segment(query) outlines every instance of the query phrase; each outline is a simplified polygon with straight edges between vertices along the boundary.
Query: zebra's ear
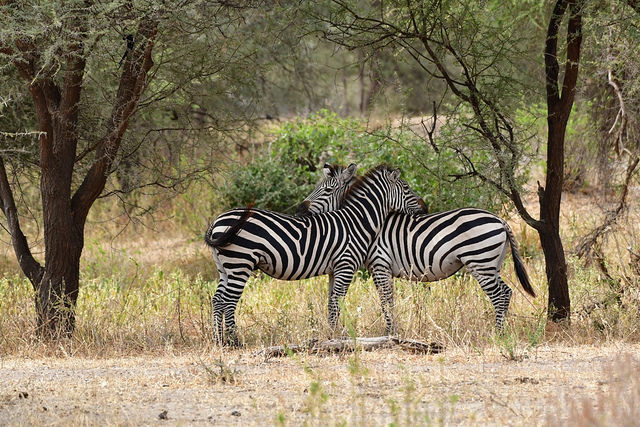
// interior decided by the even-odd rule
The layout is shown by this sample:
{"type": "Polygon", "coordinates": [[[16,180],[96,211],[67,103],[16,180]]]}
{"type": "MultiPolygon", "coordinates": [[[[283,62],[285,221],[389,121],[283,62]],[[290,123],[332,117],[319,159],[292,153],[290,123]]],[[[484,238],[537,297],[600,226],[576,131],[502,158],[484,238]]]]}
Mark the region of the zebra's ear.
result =
{"type": "Polygon", "coordinates": [[[392,170],[389,176],[391,181],[394,182],[396,182],[399,178],[401,173],[400,169],[395,169],[393,170],[392,170]]]}
{"type": "Polygon", "coordinates": [[[353,163],[351,163],[348,167],[344,169],[340,176],[341,181],[344,182],[349,182],[353,177],[357,169],[357,165],[353,163]]]}
{"type": "Polygon", "coordinates": [[[323,167],[323,173],[325,178],[329,178],[334,176],[335,170],[335,168],[331,165],[327,163],[325,163],[323,167]]]}

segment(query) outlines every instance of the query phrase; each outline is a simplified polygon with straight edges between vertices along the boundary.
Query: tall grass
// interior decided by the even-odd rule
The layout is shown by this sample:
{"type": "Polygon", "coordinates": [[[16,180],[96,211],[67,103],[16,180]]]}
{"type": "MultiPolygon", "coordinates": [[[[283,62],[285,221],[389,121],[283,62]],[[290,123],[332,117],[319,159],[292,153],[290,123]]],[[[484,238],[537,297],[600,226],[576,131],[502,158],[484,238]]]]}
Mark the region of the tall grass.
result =
{"type": "MultiPolygon", "coordinates": [[[[187,351],[212,346],[212,325],[210,301],[217,281],[186,273],[179,266],[167,271],[158,267],[147,270],[131,258],[118,260],[121,253],[116,253],[115,259],[105,256],[104,262],[111,266],[123,265],[124,269],[108,274],[109,266],[94,262],[84,270],[77,309],[77,324],[74,336],[61,348],[39,340],[35,334],[35,317],[32,288],[27,280],[17,275],[0,278],[0,350],[4,355],[53,354],[61,351],[80,355],[101,356],[166,351],[187,351]]],[[[505,335],[495,335],[493,307],[471,275],[460,273],[449,279],[427,285],[396,280],[396,314],[402,336],[438,342],[448,347],[461,347],[480,352],[496,344],[507,358],[517,359],[545,341],[566,341],[572,343],[591,343],[604,340],[621,340],[636,341],[640,338],[637,300],[620,302],[611,298],[609,285],[601,280],[593,267],[585,268],[570,259],[574,275],[571,288],[575,314],[569,327],[545,327],[546,295],[541,265],[529,263],[528,268],[539,297],[534,300],[516,290],[511,304],[505,335]]],[[[321,277],[300,281],[279,281],[258,273],[250,279],[241,299],[236,314],[241,340],[249,347],[289,343],[304,343],[312,339],[323,339],[332,335],[327,320],[327,277],[321,277]]],[[[371,279],[359,278],[353,283],[345,300],[342,319],[349,318],[349,325],[358,336],[383,335],[385,327],[378,297],[371,279]]],[[[513,284],[517,283],[507,266],[506,280],[513,284]]],[[[349,330],[344,326],[339,334],[347,335],[349,330]]],[[[206,269],[215,269],[211,262],[206,269]]]]}

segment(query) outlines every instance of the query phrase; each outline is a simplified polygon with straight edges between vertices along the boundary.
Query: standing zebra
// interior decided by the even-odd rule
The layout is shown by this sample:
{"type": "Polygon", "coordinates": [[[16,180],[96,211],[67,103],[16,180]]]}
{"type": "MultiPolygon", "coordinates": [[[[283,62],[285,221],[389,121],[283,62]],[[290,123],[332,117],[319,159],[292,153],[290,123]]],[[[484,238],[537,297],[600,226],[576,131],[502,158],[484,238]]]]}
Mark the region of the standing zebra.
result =
{"type": "Polygon", "coordinates": [[[308,217],[300,218],[258,209],[235,209],[221,214],[209,228],[205,235],[205,242],[211,247],[220,277],[219,284],[212,301],[217,337],[219,341],[237,344],[237,339],[234,315],[237,303],[252,272],[258,269],[275,278],[286,280],[295,280],[330,274],[328,311],[330,327],[335,328],[339,312],[339,299],[345,296],[354,274],[364,263],[367,249],[377,236],[387,215],[394,210],[410,213],[426,212],[425,205],[399,176],[401,171],[379,166],[368,173],[349,189],[343,200],[342,207],[334,211],[308,217]]]}
{"type": "MultiPolygon", "coordinates": [[[[376,240],[368,249],[365,266],[370,271],[379,294],[388,334],[396,333],[393,318],[393,277],[400,277],[415,281],[428,282],[440,280],[451,276],[463,266],[467,268],[488,296],[494,306],[497,329],[502,331],[512,292],[499,275],[505,256],[510,245],[516,273],[524,290],[534,298],[535,294],[517,249],[515,238],[509,226],[504,220],[489,212],[473,208],[463,208],[434,214],[408,215],[404,213],[391,213],[386,219],[376,240]]],[[[326,177],[302,203],[298,209],[298,215],[317,214],[333,210],[340,206],[343,195],[355,179],[349,168],[326,165],[323,170],[326,177]],[[341,187],[334,184],[343,183],[341,187]]]]}

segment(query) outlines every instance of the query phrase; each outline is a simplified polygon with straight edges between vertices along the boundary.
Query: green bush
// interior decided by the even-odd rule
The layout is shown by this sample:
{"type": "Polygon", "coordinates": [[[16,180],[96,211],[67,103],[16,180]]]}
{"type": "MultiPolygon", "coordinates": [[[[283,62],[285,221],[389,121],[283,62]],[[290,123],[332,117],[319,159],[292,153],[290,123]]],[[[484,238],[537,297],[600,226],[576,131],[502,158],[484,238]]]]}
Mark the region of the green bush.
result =
{"type": "Polygon", "coordinates": [[[352,145],[358,145],[357,139],[362,138],[362,128],[358,121],[339,118],[334,112],[322,111],[305,119],[300,119],[286,123],[276,130],[274,134],[275,139],[270,143],[248,164],[238,167],[231,171],[225,186],[220,190],[224,205],[229,208],[250,205],[265,209],[290,213],[295,212],[296,207],[311,191],[321,177],[321,168],[324,163],[345,163],[348,158],[354,158],[350,155],[352,145]]]}
{"type": "Polygon", "coordinates": [[[437,152],[424,140],[408,129],[384,129],[371,132],[358,120],[340,118],[334,113],[325,110],[304,119],[298,119],[283,125],[275,131],[273,140],[249,163],[231,171],[221,194],[224,205],[230,207],[252,205],[266,209],[290,213],[294,212],[298,203],[306,197],[321,177],[321,167],[325,162],[347,164],[352,162],[358,164],[361,174],[382,162],[401,169],[403,178],[424,198],[432,211],[439,211],[458,207],[473,206],[495,209],[500,203],[500,198],[496,196],[496,191],[471,178],[456,179],[465,172],[454,149],[442,148],[437,152]]]}
{"type": "Polygon", "coordinates": [[[318,174],[305,167],[293,164],[275,155],[267,153],[258,157],[255,161],[235,170],[232,174],[227,186],[222,188],[222,197],[227,207],[235,207],[251,205],[257,207],[276,211],[292,213],[305,196],[311,192],[314,186],[314,182],[318,179],[318,174]]]}

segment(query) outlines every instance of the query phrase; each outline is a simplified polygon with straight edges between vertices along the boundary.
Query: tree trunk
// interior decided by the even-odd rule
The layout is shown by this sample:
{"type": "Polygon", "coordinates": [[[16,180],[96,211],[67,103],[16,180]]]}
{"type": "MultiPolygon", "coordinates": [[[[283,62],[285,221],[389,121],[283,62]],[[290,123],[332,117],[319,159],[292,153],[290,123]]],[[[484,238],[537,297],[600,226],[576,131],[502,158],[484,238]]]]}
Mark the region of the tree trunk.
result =
{"type": "Polygon", "coordinates": [[[64,336],[70,337],[75,329],[75,308],[78,296],[79,282],[79,257],[75,256],[60,257],[55,269],[45,271],[43,278],[37,287],[35,295],[35,302],[37,317],[37,331],[40,336],[53,338],[64,336]]]}
{"type": "Polygon", "coordinates": [[[566,260],[560,235],[557,228],[549,227],[538,231],[542,248],[544,254],[549,291],[548,298],[548,318],[555,322],[566,320],[570,319],[570,299],[568,290],[567,271],[566,260]]]}
{"type": "Polygon", "coordinates": [[[548,317],[555,322],[570,318],[570,300],[568,286],[566,260],[559,231],[560,227],[559,223],[561,200],[564,176],[564,154],[565,130],[569,115],[560,110],[561,103],[549,103],[547,150],[547,163],[546,186],[544,190],[540,189],[540,218],[542,225],[538,230],[542,248],[545,257],[546,273],[549,287],[548,304],[548,317]]]}
{"type": "Polygon", "coordinates": [[[547,100],[547,122],[548,126],[547,147],[547,170],[545,186],[538,189],[540,200],[540,225],[537,229],[545,258],[547,276],[549,288],[548,317],[554,321],[570,320],[570,300],[568,286],[566,261],[559,231],[559,221],[564,172],[564,149],[566,128],[574,101],[578,74],[582,37],[581,4],[576,0],[557,0],[549,24],[544,52],[547,100]],[[559,83],[560,68],[558,60],[558,36],[562,20],[568,11],[568,18],[566,44],[566,59],[562,84],[559,83]]]}
{"type": "Polygon", "coordinates": [[[35,288],[36,307],[38,331],[41,336],[53,337],[60,336],[71,336],[75,326],[75,306],[78,298],[80,259],[84,245],[83,232],[84,224],[75,224],[68,197],[58,197],[59,193],[71,187],[60,185],[61,180],[54,178],[56,174],[48,173],[43,173],[41,188],[44,218],[45,268],[44,275],[35,288]]]}

